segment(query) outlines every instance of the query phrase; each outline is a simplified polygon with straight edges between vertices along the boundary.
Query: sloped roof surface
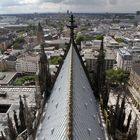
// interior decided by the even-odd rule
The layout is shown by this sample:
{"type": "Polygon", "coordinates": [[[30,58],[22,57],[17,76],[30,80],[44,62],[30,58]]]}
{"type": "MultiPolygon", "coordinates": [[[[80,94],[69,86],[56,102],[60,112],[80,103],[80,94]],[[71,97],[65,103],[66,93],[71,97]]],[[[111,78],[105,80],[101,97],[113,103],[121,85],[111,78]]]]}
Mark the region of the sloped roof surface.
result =
{"type": "Polygon", "coordinates": [[[45,107],[41,123],[37,132],[36,140],[69,140],[70,131],[72,131],[72,135],[71,137],[75,140],[105,140],[104,133],[100,119],[98,107],[97,103],[93,94],[93,92],[90,85],[83,68],[78,55],[72,44],[71,46],[58,76],[52,91],[51,97],[45,107]],[[72,129],[69,127],[71,127],[70,122],[72,125],[72,129]],[[69,113],[73,115],[70,117],[69,113]]]}

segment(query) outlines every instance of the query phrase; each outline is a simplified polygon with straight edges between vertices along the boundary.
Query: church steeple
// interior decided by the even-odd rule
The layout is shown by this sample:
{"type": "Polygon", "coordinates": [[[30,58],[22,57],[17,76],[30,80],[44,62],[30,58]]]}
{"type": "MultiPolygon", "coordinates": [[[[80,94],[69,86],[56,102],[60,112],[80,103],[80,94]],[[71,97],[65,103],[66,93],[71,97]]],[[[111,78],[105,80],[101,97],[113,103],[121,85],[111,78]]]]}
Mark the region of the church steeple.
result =
{"type": "Polygon", "coordinates": [[[26,129],[25,120],[24,109],[25,111],[24,105],[20,94],[19,99],[20,97],[19,106],[20,104],[19,108],[19,112],[20,126],[20,130],[21,132],[25,130],[26,129]]]}
{"type": "Polygon", "coordinates": [[[44,33],[43,34],[43,29],[40,22],[38,23],[37,32],[37,40],[38,44],[41,44],[45,42],[44,33]]]}
{"type": "Polygon", "coordinates": [[[96,77],[95,79],[96,83],[95,81],[96,85],[96,90],[95,88],[96,96],[97,98],[101,98],[99,97],[103,94],[103,90],[105,83],[105,61],[104,48],[104,44],[103,39],[102,37],[101,45],[97,61],[96,77]]]}
{"type": "Polygon", "coordinates": [[[44,63],[48,63],[47,56],[46,57],[44,46],[45,48],[45,44],[41,44],[41,49],[40,58],[40,62],[44,63]]]}
{"type": "Polygon", "coordinates": [[[40,22],[39,21],[37,31],[40,32],[44,31],[43,30],[40,22]]]}
{"type": "Polygon", "coordinates": [[[12,140],[15,140],[17,136],[17,133],[14,127],[11,117],[10,118],[9,114],[7,114],[7,120],[9,131],[9,135],[12,140]]]}
{"type": "Polygon", "coordinates": [[[46,54],[45,55],[45,51],[44,48],[45,44],[42,44],[41,47],[41,51],[39,63],[39,70],[38,77],[40,89],[41,94],[43,94],[44,91],[48,90],[48,87],[50,90],[51,86],[51,78],[49,70],[49,65],[46,54]]]}

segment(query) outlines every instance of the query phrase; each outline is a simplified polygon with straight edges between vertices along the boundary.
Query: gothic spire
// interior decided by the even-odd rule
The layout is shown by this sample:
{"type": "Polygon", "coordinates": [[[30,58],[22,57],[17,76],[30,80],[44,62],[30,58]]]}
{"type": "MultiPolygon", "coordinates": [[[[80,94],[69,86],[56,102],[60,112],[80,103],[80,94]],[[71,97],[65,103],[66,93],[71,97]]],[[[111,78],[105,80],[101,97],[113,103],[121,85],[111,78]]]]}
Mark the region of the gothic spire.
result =
{"type": "Polygon", "coordinates": [[[126,95],[124,94],[121,105],[119,113],[118,122],[118,128],[121,129],[122,127],[121,123],[122,125],[124,122],[124,120],[122,118],[123,113],[125,110],[125,103],[126,95]]]}
{"type": "Polygon", "coordinates": [[[115,113],[118,114],[119,107],[120,95],[121,94],[118,94],[116,103],[115,108],[115,113]]]}
{"type": "Polygon", "coordinates": [[[29,134],[32,132],[32,124],[33,120],[31,111],[27,104],[26,96],[24,94],[23,98],[24,98],[25,112],[25,122],[27,130],[29,134]]]}
{"type": "Polygon", "coordinates": [[[41,44],[41,48],[40,59],[40,63],[47,63],[48,65],[47,55],[46,57],[44,46],[45,48],[45,44],[41,44]]]}
{"type": "Polygon", "coordinates": [[[129,114],[127,122],[126,131],[128,132],[131,120],[132,116],[132,109],[129,114]]]}
{"type": "Polygon", "coordinates": [[[105,68],[104,64],[105,66],[104,62],[105,64],[104,60],[105,62],[104,57],[105,57],[104,52],[104,40],[103,42],[104,38],[102,38],[100,49],[98,59],[98,63],[102,66],[102,70],[104,73],[105,69],[105,68]]]}
{"type": "Polygon", "coordinates": [[[125,107],[125,103],[126,95],[124,94],[122,101],[120,110],[120,114],[122,114],[123,110],[125,107]]]}
{"type": "Polygon", "coordinates": [[[10,117],[8,113],[7,115],[7,119],[9,131],[10,138],[13,140],[16,140],[17,134],[12,122],[11,118],[10,117]]]}
{"type": "Polygon", "coordinates": [[[102,94],[103,100],[103,105],[104,109],[107,109],[109,97],[109,91],[110,93],[109,89],[109,85],[108,82],[106,82],[104,87],[103,88],[103,96],[102,94]]]}
{"type": "Polygon", "coordinates": [[[6,139],[2,131],[1,132],[1,140],[6,140],[6,139]]]}
{"type": "Polygon", "coordinates": [[[14,116],[14,120],[15,124],[18,134],[20,133],[20,131],[18,121],[17,115],[15,110],[13,110],[14,115],[12,116],[14,116]]]}
{"type": "Polygon", "coordinates": [[[70,28],[70,37],[72,42],[74,42],[74,29],[78,27],[74,24],[75,22],[73,14],[71,14],[69,22],[70,22],[70,25],[67,25],[68,28],[70,28]]]}
{"type": "Polygon", "coordinates": [[[104,38],[102,38],[101,43],[100,52],[102,55],[103,57],[104,51],[104,40],[103,42],[104,38]]]}
{"type": "Polygon", "coordinates": [[[101,45],[99,53],[97,60],[97,66],[95,80],[96,85],[94,86],[96,86],[95,89],[96,95],[95,96],[100,99],[100,97],[101,97],[103,93],[103,89],[105,85],[105,66],[104,51],[104,46],[103,39],[102,37],[101,45]]]}
{"type": "Polygon", "coordinates": [[[38,32],[42,32],[43,31],[40,21],[38,24],[37,30],[38,32]]]}
{"type": "Polygon", "coordinates": [[[47,90],[48,90],[48,87],[50,90],[51,86],[51,77],[49,69],[49,63],[47,59],[47,57],[45,53],[44,46],[44,44],[42,44],[41,47],[41,51],[39,63],[39,70],[38,77],[40,89],[41,94],[45,93],[43,92],[47,90]]]}
{"type": "Polygon", "coordinates": [[[45,41],[43,29],[39,21],[37,29],[37,40],[39,45],[43,43],[45,43],[45,41]]]}
{"type": "Polygon", "coordinates": [[[19,112],[20,126],[20,132],[24,131],[26,129],[25,120],[24,110],[25,110],[23,102],[21,98],[21,94],[19,97],[20,97],[20,101],[19,112]]]}
{"type": "Polygon", "coordinates": [[[138,121],[137,120],[137,115],[133,123],[131,129],[130,127],[128,139],[130,140],[134,139],[132,140],[137,140],[137,125],[138,121]]]}

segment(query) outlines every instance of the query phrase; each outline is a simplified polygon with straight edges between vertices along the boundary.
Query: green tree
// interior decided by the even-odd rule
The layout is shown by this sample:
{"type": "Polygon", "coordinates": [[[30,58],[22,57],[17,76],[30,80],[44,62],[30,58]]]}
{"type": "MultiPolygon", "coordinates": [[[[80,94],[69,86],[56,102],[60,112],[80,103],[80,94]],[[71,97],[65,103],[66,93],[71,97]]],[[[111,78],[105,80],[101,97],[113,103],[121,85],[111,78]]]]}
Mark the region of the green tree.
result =
{"type": "Polygon", "coordinates": [[[85,35],[85,41],[90,41],[95,39],[95,37],[91,35],[85,35]]]}
{"type": "Polygon", "coordinates": [[[22,37],[17,38],[14,42],[13,40],[13,44],[12,44],[14,49],[20,49],[21,48],[21,44],[22,46],[25,42],[25,39],[22,37]]]}
{"type": "Polygon", "coordinates": [[[15,85],[20,86],[21,86],[27,81],[35,81],[35,76],[22,76],[24,77],[17,78],[15,81],[15,85]]]}
{"type": "Polygon", "coordinates": [[[119,43],[121,43],[125,41],[121,38],[115,38],[115,40],[119,43]]]}
{"type": "Polygon", "coordinates": [[[98,35],[94,38],[97,40],[102,40],[103,39],[103,35],[98,35]]]}
{"type": "Polygon", "coordinates": [[[121,69],[111,69],[106,71],[106,77],[108,81],[109,79],[110,83],[112,83],[115,84],[113,83],[119,84],[126,83],[128,79],[129,76],[127,72],[121,69]]]}
{"type": "Polygon", "coordinates": [[[63,57],[58,56],[55,56],[51,57],[51,59],[49,61],[50,64],[57,65],[61,62],[62,58],[63,57]]]}
{"type": "Polygon", "coordinates": [[[79,33],[78,32],[76,39],[76,41],[77,45],[81,45],[81,42],[85,40],[85,36],[83,34],[79,33]]]}
{"type": "Polygon", "coordinates": [[[21,37],[17,38],[14,42],[15,43],[20,43],[18,44],[23,43],[25,42],[25,41],[23,37],[21,37]]]}

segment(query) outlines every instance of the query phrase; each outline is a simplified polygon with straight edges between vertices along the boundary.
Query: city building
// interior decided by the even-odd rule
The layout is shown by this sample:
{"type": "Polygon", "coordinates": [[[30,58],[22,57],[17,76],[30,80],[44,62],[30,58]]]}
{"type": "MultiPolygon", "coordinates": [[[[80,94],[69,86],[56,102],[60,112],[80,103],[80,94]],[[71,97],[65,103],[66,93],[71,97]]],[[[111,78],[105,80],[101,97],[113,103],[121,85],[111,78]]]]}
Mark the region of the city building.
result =
{"type": "Polygon", "coordinates": [[[17,75],[17,73],[15,72],[0,72],[0,86],[7,86],[12,84],[15,79],[17,75]]]}
{"type": "Polygon", "coordinates": [[[0,58],[0,71],[6,71],[7,69],[6,61],[2,58],[0,58]]]}
{"type": "Polygon", "coordinates": [[[37,54],[32,54],[26,53],[22,55],[17,58],[16,63],[16,71],[20,73],[25,73],[23,72],[32,73],[36,73],[38,69],[38,67],[39,55],[37,54]]]}
{"type": "MultiPolygon", "coordinates": [[[[0,76],[1,87],[0,85],[0,97],[1,101],[0,108],[0,132],[0,139],[17,140],[29,139],[30,140],[69,140],[73,139],[80,140],[104,140],[108,139],[106,129],[111,139],[124,140],[128,139],[133,140],[133,137],[139,135],[139,125],[137,130],[137,123],[133,124],[134,119],[135,117],[133,112],[139,115],[133,104],[134,103],[139,110],[139,107],[139,70],[138,66],[133,66],[132,63],[139,61],[140,55],[138,41],[139,43],[139,34],[135,34],[139,29],[130,25],[135,22],[129,23],[128,14],[111,14],[109,13],[97,15],[87,14],[78,14],[78,18],[76,20],[78,23],[78,28],[87,38],[92,39],[98,35],[102,34],[106,36],[101,40],[95,40],[83,42],[79,52],[74,39],[74,30],[75,26],[73,17],[72,15],[70,20],[71,24],[67,26],[71,29],[71,39],[65,38],[69,36],[69,30],[63,27],[63,23],[69,21],[65,18],[65,14],[46,14],[36,13],[27,15],[17,16],[17,22],[29,23],[34,26],[40,21],[44,25],[44,30],[39,22],[36,36],[29,36],[34,34],[34,29],[27,33],[17,32],[17,37],[21,34],[24,36],[27,43],[27,47],[32,49],[13,51],[6,50],[1,58],[0,71],[12,70],[14,67],[14,62],[16,62],[16,70],[20,73],[32,73],[31,75],[36,73],[35,78],[36,87],[32,86],[18,86],[10,85],[15,77],[9,76],[7,78],[5,73],[0,76]],[[126,99],[122,94],[124,93],[124,89],[119,86],[116,91],[115,87],[110,90],[110,84],[106,78],[106,70],[113,68],[117,56],[118,66],[124,69],[130,71],[130,80],[131,86],[137,90],[137,93],[132,92],[133,101],[127,95],[126,99]],[[53,63],[51,58],[57,58],[61,57],[62,60],[59,65],[53,63]],[[115,40],[122,38],[126,43],[120,43],[115,40]],[[36,54],[31,52],[33,48],[36,52],[36,54]],[[111,93],[111,98],[109,101],[109,93],[111,93]],[[91,75],[92,79],[89,78],[89,74],[93,74],[91,75]],[[122,48],[122,47],[130,45],[126,48],[122,48]],[[20,98],[20,103],[19,100],[19,94],[20,98]]],[[[4,20],[5,16],[3,16],[0,20],[4,20]]],[[[12,30],[16,30],[15,26],[12,30]]],[[[20,77],[21,74],[16,74],[20,77]]],[[[9,16],[13,18],[15,16],[9,16]]]]}
{"type": "Polygon", "coordinates": [[[104,42],[106,43],[104,43],[106,47],[114,49],[118,49],[123,47],[123,44],[122,43],[118,43],[115,39],[110,36],[105,36],[104,38],[104,42]]]}
{"type": "Polygon", "coordinates": [[[133,62],[140,61],[140,47],[133,46],[133,47],[124,48],[132,55],[133,59],[133,62]]]}
{"type": "Polygon", "coordinates": [[[11,39],[8,37],[0,37],[0,50],[4,52],[7,48],[10,43],[11,43],[11,39]]]}
{"type": "MultiPolygon", "coordinates": [[[[35,97],[34,99],[36,88],[34,87],[11,87],[4,86],[0,87],[0,102],[1,100],[0,105],[0,131],[1,131],[5,132],[8,128],[7,123],[7,114],[9,114],[13,121],[14,119],[13,114],[15,113],[12,111],[16,111],[17,115],[19,115],[19,106],[20,108],[19,101],[19,96],[24,97],[22,96],[26,96],[27,104],[31,107],[35,107],[35,97]]],[[[0,137],[1,139],[1,135],[0,133],[0,137]]]]}
{"type": "Polygon", "coordinates": [[[15,56],[11,55],[9,55],[5,60],[5,62],[7,66],[7,71],[15,71],[16,63],[17,58],[15,56]]]}
{"type": "Polygon", "coordinates": [[[101,40],[94,40],[90,41],[82,41],[81,44],[81,49],[91,49],[97,51],[101,50],[100,49],[101,44],[101,40]]]}
{"type": "Polygon", "coordinates": [[[16,62],[17,58],[13,55],[7,54],[9,55],[4,54],[2,55],[0,55],[0,71],[15,71],[16,62]]]}
{"type": "Polygon", "coordinates": [[[140,61],[140,47],[135,47],[136,46],[132,47],[125,47],[118,50],[117,55],[117,67],[121,68],[125,70],[130,71],[133,63],[138,62],[136,61],[140,61]]]}
{"type": "Polygon", "coordinates": [[[50,47],[52,46],[56,48],[57,49],[61,48],[65,48],[65,45],[69,43],[69,39],[67,38],[60,38],[58,39],[51,40],[47,40],[46,39],[45,44],[50,47]]]}
{"type": "Polygon", "coordinates": [[[127,71],[130,71],[132,66],[132,59],[133,59],[132,55],[129,51],[124,48],[120,48],[117,53],[117,67],[127,71]]]}
{"type": "MultiPolygon", "coordinates": [[[[95,72],[97,60],[99,53],[98,51],[89,51],[91,52],[86,52],[84,53],[84,57],[86,64],[87,70],[92,73],[94,71],[95,72]]],[[[114,50],[111,50],[107,48],[105,51],[105,70],[112,69],[113,68],[115,63],[116,63],[116,57],[113,51],[114,50]]]]}
{"type": "Polygon", "coordinates": [[[5,51],[7,48],[6,42],[5,41],[1,41],[0,44],[0,49],[1,51],[5,51]]]}
{"type": "Polygon", "coordinates": [[[140,61],[138,62],[136,62],[134,63],[130,72],[130,80],[129,81],[131,85],[134,89],[135,93],[134,91],[132,95],[131,93],[131,96],[133,100],[135,105],[138,109],[140,112],[140,61]]]}

